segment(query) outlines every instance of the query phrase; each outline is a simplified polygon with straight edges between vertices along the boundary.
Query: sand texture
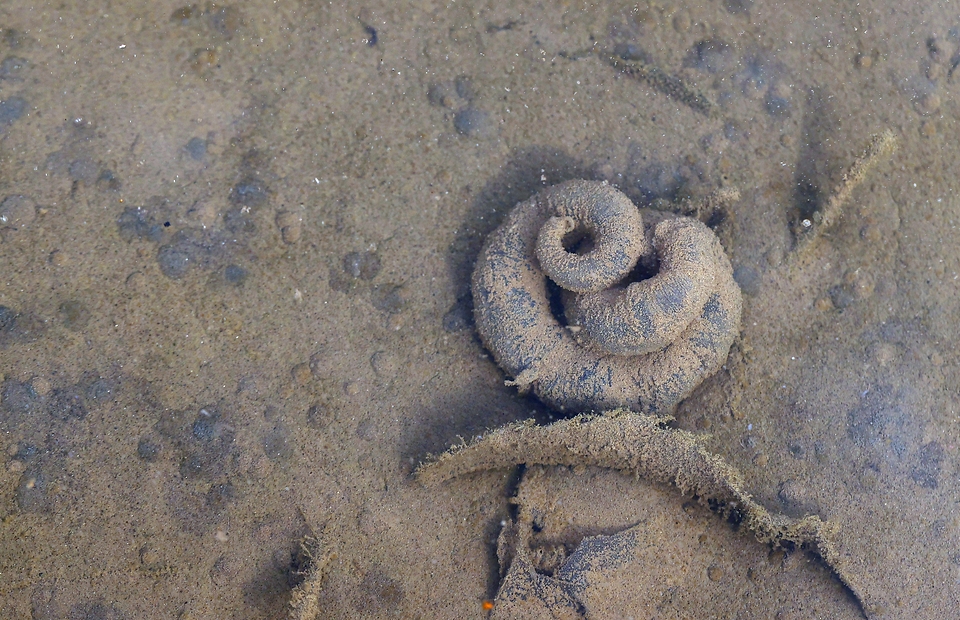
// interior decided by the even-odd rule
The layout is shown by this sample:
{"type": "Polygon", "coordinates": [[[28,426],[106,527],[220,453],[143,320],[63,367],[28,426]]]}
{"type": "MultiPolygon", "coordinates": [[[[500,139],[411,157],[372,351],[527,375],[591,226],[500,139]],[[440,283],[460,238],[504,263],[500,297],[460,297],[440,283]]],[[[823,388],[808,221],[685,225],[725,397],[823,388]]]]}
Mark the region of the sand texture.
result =
{"type": "MultiPolygon", "coordinates": [[[[0,13],[0,618],[43,620],[353,618],[643,617],[953,619],[960,604],[960,424],[960,199],[956,193],[960,156],[960,15],[956,3],[729,0],[652,2],[386,2],[65,2],[4,0],[0,13]],[[478,330],[471,276],[491,235],[540,192],[576,179],[621,192],[641,213],[645,244],[656,246],[656,226],[687,217],[729,264],[727,284],[741,291],[739,330],[713,374],[645,410],[638,402],[563,405],[538,396],[526,366],[503,370],[478,330]],[[453,446],[486,446],[520,432],[511,452],[461,448],[476,464],[439,484],[423,485],[414,472],[453,446]],[[636,460],[660,442],[699,473],[738,472],[711,478],[636,460]],[[825,524],[831,536],[783,535],[785,524],[825,524]],[[628,403],[641,413],[590,417],[628,403]],[[536,434],[568,428],[566,444],[536,434]],[[770,514],[771,525],[758,527],[749,514],[770,514]],[[561,446],[569,458],[545,458],[561,446]]],[[[548,225],[549,242],[588,254],[591,232],[564,217],[548,225]]],[[[574,344],[585,329],[563,293],[548,285],[549,313],[574,344]]],[[[647,282],[657,267],[642,252],[625,282],[647,282]]]]}

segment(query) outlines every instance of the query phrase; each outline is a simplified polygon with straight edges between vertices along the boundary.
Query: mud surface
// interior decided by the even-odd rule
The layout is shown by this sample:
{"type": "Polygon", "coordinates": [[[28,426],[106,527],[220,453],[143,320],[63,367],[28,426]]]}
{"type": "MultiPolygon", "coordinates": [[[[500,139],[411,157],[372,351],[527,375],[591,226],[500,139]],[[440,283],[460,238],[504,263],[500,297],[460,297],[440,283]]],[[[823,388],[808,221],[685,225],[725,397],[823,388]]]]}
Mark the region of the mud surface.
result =
{"type": "MultiPolygon", "coordinates": [[[[0,4],[0,590],[0,618],[284,618],[307,558],[299,541],[313,535],[326,578],[311,605],[327,617],[482,618],[501,581],[497,541],[505,524],[539,523],[538,548],[571,554],[579,598],[594,617],[612,617],[609,602],[660,617],[756,615],[763,608],[793,617],[949,618],[960,599],[958,280],[960,265],[957,122],[960,106],[960,14],[952,3],[783,3],[743,0],[703,3],[365,3],[343,8],[324,3],[34,3],[12,0],[0,4]],[[553,416],[541,403],[518,396],[480,344],[471,321],[470,274],[483,241],[515,205],[550,185],[574,178],[608,181],[641,206],[679,213],[723,185],[740,189],[739,203],[696,215],[718,234],[744,295],[742,329],[725,366],[679,406],[676,421],[743,475],[744,488],[769,511],[799,518],[813,513],[837,526],[838,543],[869,605],[858,610],[852,594],[806,550],[781,555],[672,488],[588,468],[479,472],[426,489],[410,480],[416,463],[458,441],[533,415],[544,424],[553,416]],[[820,212],[871,134],[894,131],[900,148],[872,170],[803,261],[788,261],[798,224],[820,212]]],[[[558,562],[542,561],[544,578],[558,562]]]]}

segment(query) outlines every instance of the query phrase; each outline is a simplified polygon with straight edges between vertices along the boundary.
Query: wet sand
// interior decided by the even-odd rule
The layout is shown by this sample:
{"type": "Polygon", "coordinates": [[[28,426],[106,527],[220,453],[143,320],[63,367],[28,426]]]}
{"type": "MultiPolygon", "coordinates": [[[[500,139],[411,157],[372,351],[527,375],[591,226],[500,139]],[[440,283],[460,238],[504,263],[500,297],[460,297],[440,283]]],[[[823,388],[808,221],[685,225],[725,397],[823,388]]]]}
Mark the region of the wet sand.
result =
{"type": "Polygon", "coordinates": [[[0,616],[14,618],[284,618],[306,562],[300,540],[312,536],[328,562],[317,604],[324,617],[481,618],[510,611],[484,608],[501,583],[497,541],[506,523],[537,523],[537,545],[588,558],[595,536],[633,554],[608,572],[581,582],[578,594],[596,617],[730,617],[781,613],[780,617],[950,618],[960,599],[958,488],[958,274],[957,119],[960,112],[960,16],[949,5],[829,2],[798,6],[746,0],[700,3],[368,3],[346,8],[314,3],[84,3],[80,6],[10,1],[0,5],[0,570],[0,616]],[[531,416],[546,424],[555,414],[509,386],[473,330],[469,275],[484,239],[515,205],[547,186],[575,178],[609,181],[640,206],[675,211],[723,186],[737,187],[742,199],[708,222],[722,242],[744,295],[742,330],[724,367],[677,408],[675,426],[704,436],[704,445],[744,475],[745,488],[771,512],[829,520],[863,605],[811,551],[773,549],[672,487],[593,468],[536,467],[471,474],[425,489],[410,476],[419,462],[459,441],[531,416]],[[889,129],[898,136],[898,152],[872,169],[840,216],[801,262],[789,260],[797,223],[817,213],[873,133],[889,129]],[[670,78],[638,79],[592,49],[635,58],[670,78]]]}

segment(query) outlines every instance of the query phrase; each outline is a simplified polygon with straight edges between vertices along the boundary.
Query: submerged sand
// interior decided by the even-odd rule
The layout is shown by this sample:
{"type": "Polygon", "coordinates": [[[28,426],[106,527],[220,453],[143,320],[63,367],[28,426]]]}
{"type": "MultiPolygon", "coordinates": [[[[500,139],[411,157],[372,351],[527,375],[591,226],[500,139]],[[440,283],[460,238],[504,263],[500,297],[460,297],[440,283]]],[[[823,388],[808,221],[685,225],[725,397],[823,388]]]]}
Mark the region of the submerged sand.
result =
{"type": "Polygon", "coordinates": [[[960,18],[949,4],[884,2],[784,4],[745,0],[704,3],[367,3],[344,7],[323,3],[31,3],[11,0],[0,5],[0,493],[0,616],[14,618],[284,618],[310,552],[326,564],[315,604],[324,617],[479,618],[507,612],[483,609],[501,583],[498,541],[528,525],[545,556],[532,559],[531,589],[564,558],[578,557],[578,595],[595,617],[734,617],[949,618],[960,600],[958,493],[958,274],[957,119],[960,112],[960,18]],[[674,422],[743,475],[744,489],[774,514],[819,516],[833,525],[864,606],[813,553],[772,548],[672,486],[589,467],[541,467],[470,474],[427,489],[410,477],[418,462],[454,443],[531,416],[546,424],[554,415],[509,387],[473,330],[468,282],[481,243],[511,208],[543,188],[573,178],[609,181],[641,206],[674,211],[724,185],[739,188],[741,201],[707,219],[725,248],[744,296],[742,330],[723,369],[680,405],[674,422]],[[888,128],[898,136],[899,150],[877,166],[803,262],[788,261],[798,223],[818,212],[871,135],[888,128]],[[661,72],[641,79],[598,52],[620,54],[661,72]]]}

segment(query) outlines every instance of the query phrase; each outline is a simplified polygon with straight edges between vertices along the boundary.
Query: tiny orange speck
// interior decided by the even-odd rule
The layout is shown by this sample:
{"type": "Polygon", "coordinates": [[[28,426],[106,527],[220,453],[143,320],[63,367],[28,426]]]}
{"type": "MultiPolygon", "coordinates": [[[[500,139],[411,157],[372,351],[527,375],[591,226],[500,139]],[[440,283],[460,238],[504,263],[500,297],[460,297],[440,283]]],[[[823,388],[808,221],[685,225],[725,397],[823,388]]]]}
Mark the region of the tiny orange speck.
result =
{"type": "Polygon", "coordinates": [[[492,610],[494,606],[494,605],[493,601],[488,600],[484,600],[482,603],[482,609],[486,611],[492,610]]]}

